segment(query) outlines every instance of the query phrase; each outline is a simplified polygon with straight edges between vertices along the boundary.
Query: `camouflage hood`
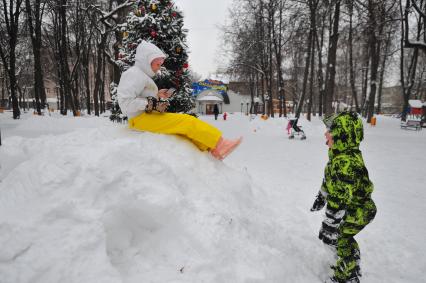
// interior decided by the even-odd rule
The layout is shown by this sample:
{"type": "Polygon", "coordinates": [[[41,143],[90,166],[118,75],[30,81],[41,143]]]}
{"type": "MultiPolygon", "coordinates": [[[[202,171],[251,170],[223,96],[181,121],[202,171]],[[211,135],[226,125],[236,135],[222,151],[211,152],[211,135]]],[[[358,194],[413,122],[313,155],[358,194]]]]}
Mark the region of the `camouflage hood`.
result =
{"type": "Polygon", "coordinates": [[[330,132],[333,138],[333,143],[332,150],[342,152],[349,149],[358,149],[361,141],[363,140],[363,127],[362,120],[359,118],[357,113],[351,112],[343,112],[341,113],[332,115],[325,117],[323,121],[327,128],[330,132]]]}

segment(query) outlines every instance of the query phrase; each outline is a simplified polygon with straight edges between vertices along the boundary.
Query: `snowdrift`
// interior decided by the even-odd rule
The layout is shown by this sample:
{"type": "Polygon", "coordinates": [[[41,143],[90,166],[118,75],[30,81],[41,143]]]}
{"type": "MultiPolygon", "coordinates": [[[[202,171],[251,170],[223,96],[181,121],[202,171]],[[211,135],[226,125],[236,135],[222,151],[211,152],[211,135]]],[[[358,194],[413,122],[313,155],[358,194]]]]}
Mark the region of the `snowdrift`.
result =
{"type": "MultiPolygon", "coordinates": [[[[282,118],[264,120],[231,113],[226,121],[209,116],[199,117],[218,127],[227,137],[244,136],[243,144],[224,162],[214,160],[181,138],[132,132],[123,125],[112,124],[107,117],[83,117],[75,118],[54,113],[41,117],[27,113],[14,121],[10,112],[0,113],[0,125],[3,144],[0,148],[0,283],[114,282],[257,283],[300,283],[325,282],[334,259],[317,238],[324,212],[314,213],[309,211],[320,184],[327,158],[323,123],[315,116],[310,123],[303,119],[299,121],[307,135],[307,140],[289,140],[285,131],[287,120],[282,118]]],[[[424,217],[425,179],[424,169],[426,146],[426,131],[404,131],[400,129],[400,120],[379,115],[376,127],[365,125],[366,135],[361,147],[375,190],[372,196],[378,207],[376,219],[356,237],[362,253],[363,283],[423,283],[426,249],[423,238],[426,233],[424,217]]]]}
{"type": "MultiPolygon", "coordinates": [[[[32,138],[10,137],[5,140],[0,152],[8,167],[3,167],[0,173],[0,269],[1,283],[41,282],[265,282],[265,274],[261,267],[268,264],[274,268],[271,256],[275,251],[267,239],[274,229],[266,208],[257,206],[256,196],[262,193],[245,171],[237,171],[199,151],[190,143],[178,137],[132,132],[121,126],[113,126],[109,123],[101,127],[76,128],[66,133],[58,132],[54,135],[40,135],[32,138]]],[[[39,121],[33,118],[21,127],[34,127],[28,123],[43,123],[49,127],[49,120],[39,121]]],[[[68,123],[66,118],[59,123],[68,123]]]]}

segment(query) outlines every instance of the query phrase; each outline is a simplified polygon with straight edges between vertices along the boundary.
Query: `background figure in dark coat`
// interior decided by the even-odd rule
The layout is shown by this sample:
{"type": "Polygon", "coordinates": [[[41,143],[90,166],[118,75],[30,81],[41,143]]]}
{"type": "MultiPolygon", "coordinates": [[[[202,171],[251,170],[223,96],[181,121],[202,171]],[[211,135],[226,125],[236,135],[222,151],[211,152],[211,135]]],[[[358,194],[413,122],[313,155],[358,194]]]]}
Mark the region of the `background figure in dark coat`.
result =
{"type": "Polygon", "coordinates": [[[217,104],[215,104],[214,107],[213,111],[215,116],[215,120],[217,120],[219,112],[219,109],[217,104]]]}

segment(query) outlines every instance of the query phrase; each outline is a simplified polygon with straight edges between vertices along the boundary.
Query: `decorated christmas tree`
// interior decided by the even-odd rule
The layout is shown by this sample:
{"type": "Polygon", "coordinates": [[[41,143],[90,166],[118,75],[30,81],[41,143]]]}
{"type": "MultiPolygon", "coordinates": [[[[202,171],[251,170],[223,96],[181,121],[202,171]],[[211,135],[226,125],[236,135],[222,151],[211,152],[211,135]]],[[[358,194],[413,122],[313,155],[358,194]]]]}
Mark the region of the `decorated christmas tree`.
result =
{"type": "Polygon", "coordinates": [[[169,112],[187,112],[193,108],[194,102],[191,96],[192,88],[191,90],[188,66],[188,56],[186,50],[186,31],[183,27],[183,17],[181,11],[169,0],[141,0],[135,2],[126,19],[126,22],[120,25],[123,40],[119,47],[119,51],[117,63],[120,67],[121,71],[124,71],[134,64],[136,49],[139,43],[143,40],[151,42],[157,46],[168,55],[164,63],[160,74],[153,78],[159,89],[166,88],[174,88],[177,90],[170,100],[170,105],[167,110],[169,112]]]}

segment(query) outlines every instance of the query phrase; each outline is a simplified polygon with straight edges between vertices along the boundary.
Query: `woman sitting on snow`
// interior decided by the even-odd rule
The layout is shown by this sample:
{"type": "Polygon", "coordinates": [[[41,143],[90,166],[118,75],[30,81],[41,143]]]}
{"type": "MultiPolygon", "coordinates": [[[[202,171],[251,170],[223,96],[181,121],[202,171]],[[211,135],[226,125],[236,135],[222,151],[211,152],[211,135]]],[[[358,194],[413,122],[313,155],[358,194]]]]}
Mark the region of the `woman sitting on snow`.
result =
{"type": "Polygon", "coordinates": [[[130,129],[165,134],[172,134],[186,137],[202,151],[209,150],[212,155],[217,159],[222,160],[240,144],[242,138],[234,140],[230,140],[222,138],[222,133],[216,128],[190,115],[174,113],[165,113],[169,104],[168,99],[171,94],[167,89],[158,89],[152,78],[160,69],[165,60],[166,56],[158,47],[151,43],[142,41],[137,48],[135,58],[135,65],[122,74],[118,88],[118,102],[123,114],[127,115],[130,129]]]}

